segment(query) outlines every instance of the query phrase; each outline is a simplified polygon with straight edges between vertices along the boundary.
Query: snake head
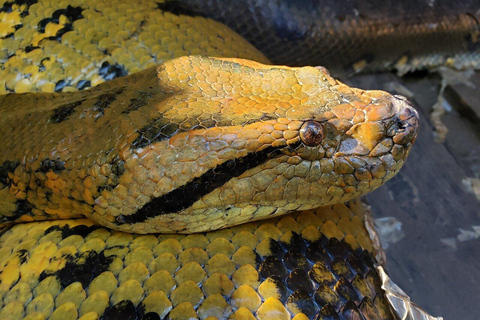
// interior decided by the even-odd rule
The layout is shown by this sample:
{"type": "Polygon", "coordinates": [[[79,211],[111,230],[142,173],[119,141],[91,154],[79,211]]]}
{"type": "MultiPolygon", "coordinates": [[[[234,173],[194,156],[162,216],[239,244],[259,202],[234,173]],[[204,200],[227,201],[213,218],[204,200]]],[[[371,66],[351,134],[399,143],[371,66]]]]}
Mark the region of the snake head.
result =
{"type": "MultiPolygon", "coordinates": [[[[145,191],[130,201],[138,206],[127,210],[123,206],[118,209],[122,214],[111,218],[109,227],[136,232],[198,232],[212,230],[286,213],[293,210],[303,210],[350,200],[376,188],[396,174],[402,165],[417,134],[418,115],[405,98],[382,91],[368,91],[352,88],[332,78],[323,67],[292,68],[280,66],[270,66],[242,59],[225,59],[191,56],[171,60],[158,67],[159,87],[163,95],[161,99],[152,98],[151,108],[135,115],[135,120],[148,115],[144,123],[130,129],[131,134],[120,155],[130,179],[118,179],[127,183],[116,189],[124,190],[122,196],[130,197],[128,190],[140,189],[145,191]]],[[[110,199],[115,199],[117,190],[113,190],[110,199]]]]}

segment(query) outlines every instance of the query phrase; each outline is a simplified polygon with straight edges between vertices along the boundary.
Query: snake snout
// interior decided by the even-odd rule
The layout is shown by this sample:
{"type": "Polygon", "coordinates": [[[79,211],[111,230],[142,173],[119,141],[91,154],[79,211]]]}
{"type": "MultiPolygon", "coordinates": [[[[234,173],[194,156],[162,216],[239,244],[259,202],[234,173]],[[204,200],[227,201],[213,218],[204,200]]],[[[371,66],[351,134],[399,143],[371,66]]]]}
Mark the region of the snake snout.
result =
{"type": "Polygon", "coordinates": [[[415,140],[417,135],[419,124],[419,117],[418,113],[414,108],[412,104],[404,97],[399,95],[394,95],[392,98],[392,102],[394,107],[396,111],[397,123],[395,135],[393,137],[393,142],[397,144],[404,145],[408,143],[413,143],[415,140]]]}

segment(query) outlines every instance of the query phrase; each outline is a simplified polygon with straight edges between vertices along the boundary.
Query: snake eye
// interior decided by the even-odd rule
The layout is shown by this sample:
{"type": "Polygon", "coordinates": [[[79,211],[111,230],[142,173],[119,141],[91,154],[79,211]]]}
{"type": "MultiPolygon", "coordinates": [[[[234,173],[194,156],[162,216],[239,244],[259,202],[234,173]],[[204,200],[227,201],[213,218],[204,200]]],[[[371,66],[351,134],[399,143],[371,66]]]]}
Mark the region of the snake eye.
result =
{"type": "Polygon", "coordinates": [[[315,146],[320,144],[324,137],[323,127],[322,126],[319,122],[313,121],[308,121],[304,123],[300,129],[300,137],[303,142],[308,146],[315,146]]]}

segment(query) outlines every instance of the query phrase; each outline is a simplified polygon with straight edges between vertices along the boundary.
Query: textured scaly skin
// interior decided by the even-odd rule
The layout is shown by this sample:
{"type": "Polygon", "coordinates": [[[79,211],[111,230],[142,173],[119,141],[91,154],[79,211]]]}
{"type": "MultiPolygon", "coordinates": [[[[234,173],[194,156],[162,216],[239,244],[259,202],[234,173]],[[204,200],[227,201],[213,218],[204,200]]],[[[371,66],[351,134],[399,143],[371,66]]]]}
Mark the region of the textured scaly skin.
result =
{"type": "MultiPolygon", "coordinates": [[[[250,62],[187,57],[160,65],[159,79],[154,68],[79,93],[11,95],[1,97],[2,125],[0,131],[8,152],[2,152],[0,176],[2,214],[6,223],[48,219],[66,219],[43,222],[20,223],[5,229],[0,238],[0,319],[71,319],[160,318],[181,319],[188,317],[283,319],[330,318],[341,314],[348,319],[362,314],[369,319],[393,319],[373,265],[374,248],[365,227],[365,212],[360,202],[334,205],[202,234],[188,235],[136,235],[93,226],[90,220],[70,220],[85,215],[113,228],[139,231],[188,231],[213,228],[213,222],[201,223],[194,221],[208,217],[200,204],[207,204],[221,214],[224,200],[240,213],[232,220],[226,212],[215,227],[235,224],[262,215],[342,201],[379,186],[400,168],[416,133],[416,116],[404,100],[379,91],[369,92],[348,88],[329,77],[323,69],[268,67],[250,62]],[[171,183],[149,194],[150,200],[227,161],[277,146],[282,153],[228,181],[185,210],[181,224],[166,213],[145,223],[131,223],[128,217],[142,208],[143,183],[160,177],[170,177],[171,183]],[[297,130],[308,120],[317,120],[330,132],[318,147],[305,147],[297,130]],[[165,139],[183,151],[169,154],[186,158],[143,171],[152,160],[167,159],[157,148],[167,149],[165,139]],[[251,189],[256,175],[260,185],[266,185],[265,198],[255,199],[251,189]],[[218,64],[218,71],[235,71],[224,78],[202,78],[218,64]],[[258,208],[242,218],[241,196],[258,208]],[[235,195],[232,200],[219,199],[220,190],[235,195]],[[285,191],[267,198],[267,188],[273,184],[272,191],[285,191]],[[203,151],[207,157],[201,163],[195,156],[203,151]],[[121,210],[129,206],[131,211],[114,211],[116,202],[121,210]],[[216,100],[218,91],[231,93],[216,100]],[[113,202],[102,210],[103,199],[113,202]],[[271,82],[254,82],[266,76],[271,82]]],[[[105,81],[116,68],[101,71],[102,64],[116,54],[85,54],[112,42],[128,56],[121,63],[139,63],[128,54],[142,50],[121,49],[133,40],[145,45],[142,28],[152,22],[159,28],[168,26],[163,35],[176,35],[178,19],[198,28],[186,33],[207,41],[203,54],[221,55],[231,47],[245,42],[213,21],[163,13],[164,22],[157,20],[151,2],[114,4],[80,1],[82,16],[74,21],[72,34],[61,31],[72,11],[64,3],[13,4],[1,32],[15,34],[2,40],[9,59],[4,63],[12,67],[5,78],[5,90],[26,91],[68,91],[80,87],[105,81]],[[126,28],[127,35],[111,27],[101,36],[91,38],[94,46],[76,43],[76,34],[91,34],[99,28],[91,25],[103,15],[126,28]],[[138,20],[136,32],[128,29],[123,16],[134,17],[133,10],[147,5],[146,21],[138,20]],[[74,49],[82,53],[72,59],[80,64],[69,67],[67,51],[74,49]],[[86,77],[77,73],[84,58],[91,60],[86,77]],[[44,31],[28,28],[47,18],[44,31]],[[61,35],[62,45],[43,34],[61,35]],[[30,19],[17,20],[26,9],[30,19]],[[233,38],[233,42],[218,41],[226,35],[233,38]],[[199,29],[206,24],[211,38],[199,29]],[[32,76],[26,80],[13,69],[32,76]],[[25,49],[25,43],[39,48],[25,49]]],[[[250,46],[244,57],[266,61],[250,46]]],[[[139,69],[127,68],[129,73],[146,67],[142,58],[139,69]]],[[[177,43],[170,37],[161,44],[177,43]]]]}
{"type": "Polygon", "coordinates": [[[403,100],[382,91],[365,91],[348,87],[330,77],[323,69],[309,67],[299,68],[273,67],[239,59],[229,60],[186,57],[169,61],[159,66],[76,93],[11,95],[0,97],[3,113],[0,122],[0,136],[9,152],[0,156],[3,174],[2,185],[3,220],[9,222],[72,218],[85,216],[109,228],[136,233],[169,232],[203,232],[297,210],[303,210],[350,200],[377,187],[389,179],[399,170],[408,154],[417,126],[415,111],[403,100]],[[323,140],[317,145],[309,146],[299,133],[309,120],[323,127],[323,140]]]}

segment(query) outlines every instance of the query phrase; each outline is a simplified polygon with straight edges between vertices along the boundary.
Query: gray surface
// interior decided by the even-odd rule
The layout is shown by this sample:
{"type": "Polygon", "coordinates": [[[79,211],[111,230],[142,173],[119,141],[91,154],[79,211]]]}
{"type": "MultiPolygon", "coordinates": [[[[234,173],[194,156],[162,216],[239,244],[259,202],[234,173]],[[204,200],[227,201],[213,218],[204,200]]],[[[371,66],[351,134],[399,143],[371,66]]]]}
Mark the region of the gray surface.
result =
{"type": "MultiPolygon", "coordinates": [[[[434,316],[443,316],[445,320],[466,319],[480,319],[480,238],[467,241],[459,241],[457,237],[461,229],[473,231],[472,226],[480,226],[480,201],[463,185],[462,180],[468,177],[479,177],[480,126],[469,117],[464,117],[454,109],[442,118],[449,130],[446,141],[442,143],[434,143],[433,127],[429,118],[430,107],[436,102],[439,86],[439,78],[432,76],[401,79],[391,74],[361,76],[348,80],[349,83],[366,88],[399,88],[398,84],[402,83],[414,93],[411,99],[418,108],[421,119],[419,136],[403,169],[396,177],[367,197],[376,217],[394,217],[401,222],[405,237],[398,242],[390,245],[387,251],[387,270],[391,278],[418,304],[434,316]],[[442,239],[446,239],[450,245],[443,244],[442,239]]],[[[457,101],[450,101],[455,106],[457,101]]]]}

